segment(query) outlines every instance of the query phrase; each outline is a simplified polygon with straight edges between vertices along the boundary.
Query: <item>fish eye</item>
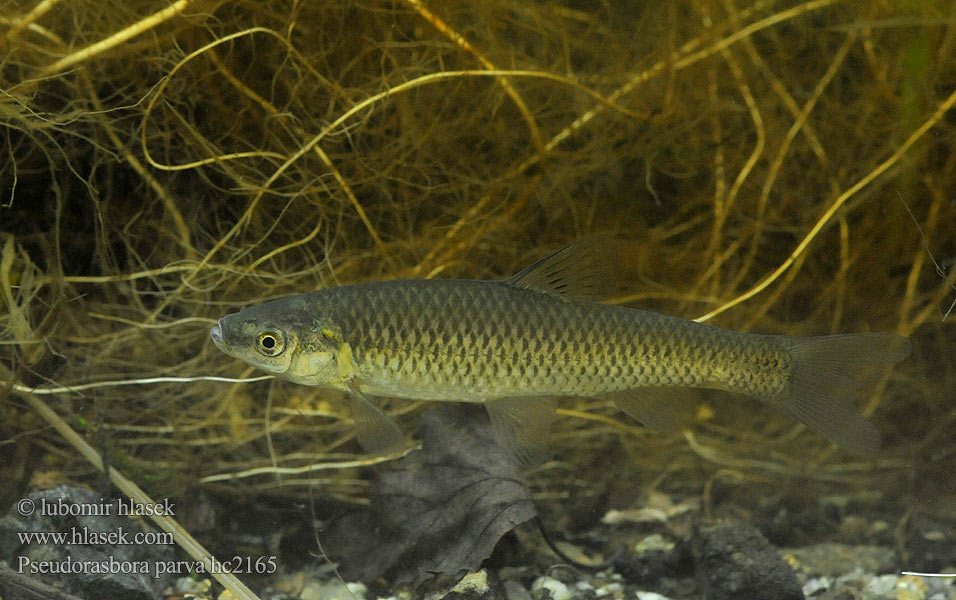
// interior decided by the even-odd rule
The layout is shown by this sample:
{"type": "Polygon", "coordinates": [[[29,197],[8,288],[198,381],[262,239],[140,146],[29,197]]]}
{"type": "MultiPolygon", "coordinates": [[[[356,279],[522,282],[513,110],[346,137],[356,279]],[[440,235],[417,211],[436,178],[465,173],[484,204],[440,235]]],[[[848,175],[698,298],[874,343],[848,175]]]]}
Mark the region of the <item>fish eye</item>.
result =
{"type": "Polygon", "coordinates": [[[271,357],[276,356],[284,350],[284,341],[280,332],[275,330],[266,330],[259,334],[257,342],[257,349],[263,355],[271,357]]]}

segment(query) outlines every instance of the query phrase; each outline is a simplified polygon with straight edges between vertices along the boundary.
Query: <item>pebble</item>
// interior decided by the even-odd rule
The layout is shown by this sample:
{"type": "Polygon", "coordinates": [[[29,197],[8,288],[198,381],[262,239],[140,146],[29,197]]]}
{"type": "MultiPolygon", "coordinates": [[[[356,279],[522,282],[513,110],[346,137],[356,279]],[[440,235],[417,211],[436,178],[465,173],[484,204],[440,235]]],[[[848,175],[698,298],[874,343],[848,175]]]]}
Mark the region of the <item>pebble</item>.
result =
{"type": "Polygon", "coordinates": [[[535,580],[531,589],[532,595],[535,600],[573,600],[567,585],[556,579],[544,576],[535,580]]]}
{"type": "Polygon", "coordinates": [[[671,599],[658,593],[650,592],[640,592],[636,592],[636,596],[637,600],[669,600],[671,599]]]}

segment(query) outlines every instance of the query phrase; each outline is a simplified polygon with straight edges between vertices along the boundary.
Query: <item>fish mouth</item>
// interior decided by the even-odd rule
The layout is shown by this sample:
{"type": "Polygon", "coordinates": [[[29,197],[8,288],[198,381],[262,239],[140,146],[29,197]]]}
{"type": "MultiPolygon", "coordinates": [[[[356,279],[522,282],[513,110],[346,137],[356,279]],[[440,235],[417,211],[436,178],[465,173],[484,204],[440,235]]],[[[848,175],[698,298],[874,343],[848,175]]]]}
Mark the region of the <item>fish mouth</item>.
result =
{"type": "Polygon", "coordinates": [[[220,319],[217,324],[217,325],[211,328],[209,333],[213,341],[217,346],[221,346],[223,342],[222,325],[222,320],[220,319]]]}

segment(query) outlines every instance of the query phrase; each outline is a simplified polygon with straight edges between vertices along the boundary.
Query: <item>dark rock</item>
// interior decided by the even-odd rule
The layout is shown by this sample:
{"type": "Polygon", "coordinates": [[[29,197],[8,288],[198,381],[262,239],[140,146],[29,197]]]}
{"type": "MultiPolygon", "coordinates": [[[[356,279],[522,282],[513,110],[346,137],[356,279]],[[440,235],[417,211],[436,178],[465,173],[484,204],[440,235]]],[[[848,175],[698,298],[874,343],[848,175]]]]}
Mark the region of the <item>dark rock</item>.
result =
{"type": "Polygon", "coordinates": [[[506,600],[532,600],[532,597],[529,591],[522,585],[519,582],[510,580],[503,583],[506,600]]]}
{"type": "Polygon", "coordinates": [[[903,570],[925,572],[947,572],[956,562],[956,529],[952,523],[923,514],[916,513],[908,522],[904,539],[906,563],[903,570]]]}
{"type": "Polygon", "coordinates": [[[751,600],[804,600],[804,595],[795,574],[779,553],[754,527],[741,522],[730,521],[697,528],[695,536],[693,551],[701,597],[705,600],[733,600],[744,598],[751,600]]]}
{"type": "Polygon", "coordinates": [[[685,542],[667,542],[660,535],[649,536],[633,551],[624,553],[614,560],[614,567],[619,572],[631,583],[642,585],[654,584],[664,578],[690,574],[692,565],[689,545],[685,542]]]}
{"type": "Polygon", "coordinates": [[[80,600],[75,596],[52,587],[38,580],[19,573],[0,563],[0,598],[11,598],[19,600],[80,600]]]}

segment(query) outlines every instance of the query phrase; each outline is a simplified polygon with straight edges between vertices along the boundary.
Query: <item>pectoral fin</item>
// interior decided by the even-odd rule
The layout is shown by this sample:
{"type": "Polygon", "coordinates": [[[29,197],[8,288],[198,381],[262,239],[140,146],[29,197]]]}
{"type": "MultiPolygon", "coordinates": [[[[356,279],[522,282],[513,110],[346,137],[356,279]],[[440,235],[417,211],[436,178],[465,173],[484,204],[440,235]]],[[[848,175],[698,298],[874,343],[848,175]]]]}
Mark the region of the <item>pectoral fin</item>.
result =
{"type": "Polygon", "coordinates": [[[619,409],[640,422],[646,427],[665,433],[671,433],[681,429],[688,414],[690,414],[695,404],[695,399],[691,391],[685,388],[662,386],[658,387],[641,387],[604,394],[600,397],[612,400],[619,409]]]}
{"type": "Polygon", "coordinates": [[[360,443],[365,450],[373,454],[390,454],[400,452],[405,446],[405,439],[402,431],[396,422],[370,401],[359,389],[354,383],[350,383],[349,387],[353,419],[356,427],[356,435],[360,443]]]}
{"type": "Polygon", "coordinates": [[[535,397],[533,398],[508,398],[489,401],[486,406],[498,443],[517,459],[522,466],[531,467],[540,464],[547,456],[548,439],[555,412],[553,399],[535,397]]]}

